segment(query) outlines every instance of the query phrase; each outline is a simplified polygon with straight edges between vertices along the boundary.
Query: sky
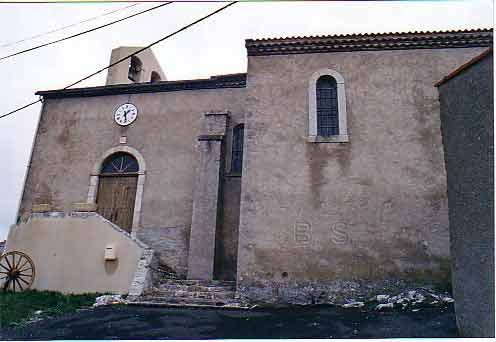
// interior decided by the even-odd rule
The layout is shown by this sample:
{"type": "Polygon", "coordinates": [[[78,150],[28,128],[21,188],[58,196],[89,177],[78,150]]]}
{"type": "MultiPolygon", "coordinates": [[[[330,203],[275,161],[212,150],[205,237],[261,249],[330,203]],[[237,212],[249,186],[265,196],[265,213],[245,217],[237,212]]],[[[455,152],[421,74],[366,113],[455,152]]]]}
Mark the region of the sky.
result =
{"type": "MultiPolygon", "coordinates": [[[[445,1],[310,2],[249,2],[239,3],[195,26],[154,47],[154,52],[169,80],[201,78],[213,75],[246,72],[247,62],[244,39],[255,38],[351,33],[443,30],[493,27],[494,4],[492,0],[445,1]]],[[[225,4],[219,3],[173,3],[172,4],[88,34],[63,42],[0,61],[0,115],[36,99],[35,91],[61,88],[107,65],[109,61],[111,49],[120,46],[145,46],[225,4]]],[[[139,3],[131,7],[131,3],[106,3],[25,4],[0,4],[0,46],[62,27],[115,10],[120,11],[63,30],[21,43],[0,48],[1,56],[67,36],[155,6],[157,3],[139,3]]],[[[41,106],[38,104],[0,120],[0,176],[2,180],[0,187],[0,241],[6,238],[10,225],[14,224],[41,106]]],[[[106,73],[102,72],[77,87],[104,85],[106,73]]]]}

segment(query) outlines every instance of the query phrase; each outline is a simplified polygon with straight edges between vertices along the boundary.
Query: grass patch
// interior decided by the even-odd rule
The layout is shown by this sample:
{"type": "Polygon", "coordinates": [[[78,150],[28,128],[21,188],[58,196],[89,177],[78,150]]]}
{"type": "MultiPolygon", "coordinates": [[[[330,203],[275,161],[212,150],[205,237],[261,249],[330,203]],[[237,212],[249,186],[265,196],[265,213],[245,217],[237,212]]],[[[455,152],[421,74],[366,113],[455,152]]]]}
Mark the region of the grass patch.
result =
{"type": "Polygon", "coordinates": [[[95,302],[95,298],[101,295],[96,293],[76,295],[66,295],[58,292],[48,291],[43,291],[30,290],[18,293],[6,292],[0,291],[0,327],[9,327],[18,326],[35,317],[40,317],[54,316],[73,311],[80,308],[89,307],[95,302]],[[40,315],[34,313],[39,310],[43,311],[40,315]]]}

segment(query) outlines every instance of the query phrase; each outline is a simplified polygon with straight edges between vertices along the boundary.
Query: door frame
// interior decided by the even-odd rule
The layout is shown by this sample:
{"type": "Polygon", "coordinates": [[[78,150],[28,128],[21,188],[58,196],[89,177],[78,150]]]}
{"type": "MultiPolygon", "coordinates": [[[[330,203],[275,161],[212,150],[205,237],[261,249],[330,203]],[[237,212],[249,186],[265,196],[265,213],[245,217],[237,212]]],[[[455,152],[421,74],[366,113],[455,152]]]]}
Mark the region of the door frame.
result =
{"type": "Polygon", "coordinates": [[[131,235],[135,237],[137,230],[140,230],[140,223],[142,203],[146,172],[146,164],[142,155],[135,149],[129,146],[117,146],[112,148],[111,148],[101,155],[94,165],[89,178],[89,186],[87,199],[87,203],[96,204],[97,194],[99,186],[99,182],[100,172],[102,164],[107,157],[118,152],[123,152],[131,154],[137,160],[139,167],[135,200],[134,205],[133,217],[131,231],[131,235]]]}
{"type": "MultiPolygon", "coordinates": [[[[128,199],[133,201],[129,207],[125,207],[129,210],[132,210],[131,215],[135,214],[134,213],[134,203],[136,199],[137,182],[138,176],[137,172],[132,172],[128,173],[101,173],[99,177],[99,185],[96,197],[97,205],[97,212],[102,216],[117,225],[122,229],[130,233],[132,232],[132,222],[133,216],[127,216],[132,220],[125,222],[120,221],[120,225],[116,222],[120,220],[114,221],[105,215],[101,210],[107,206],[103,205],[101,208],[100,206],[102,198],[102,191],[104,190],[105,180],[112,179],[117,182],[120,183],[119,179],[123,179],[124,178],[128,179],[132,178],[132,182],[134,189],[134,196],[129,196],[128,199]]],[[[113,213],[116,208],[111,205],[106,208],[113,208],[113,213]]],[[[112,192],[115,196],[115,187],[112,192]]],[[[106,183],[108,186],[112,186],[112,184],[106,183]]],[[[117,212],[121,212],[118,209],[117,212]]]]}

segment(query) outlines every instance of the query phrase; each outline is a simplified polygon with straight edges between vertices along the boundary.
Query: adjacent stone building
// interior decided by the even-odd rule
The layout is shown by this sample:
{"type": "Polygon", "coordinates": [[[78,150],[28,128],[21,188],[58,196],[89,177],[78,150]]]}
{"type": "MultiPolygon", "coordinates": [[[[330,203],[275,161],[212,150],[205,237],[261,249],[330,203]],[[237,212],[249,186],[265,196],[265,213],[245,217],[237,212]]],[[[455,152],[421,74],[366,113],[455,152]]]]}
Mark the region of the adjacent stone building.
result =
{"type": "Polygon", "coordinates": [[[437,83],[441,106],[441,123],[447,176],[453,288],[458,326],[462,337],[494,337],[494,218],[494,90],[493,49],[488,49],[481,54],[463,64],[437,83]]]}
{"type": "Polygon", "coordinates": [[[176,81],[141,80],[137,83],[38,92],[43,98],[43,106],[20,207],[19,223],[27,219],[34,204],[47,204],[55,211],[71,212],[74,203],[96,204],[96,211],[153,249],[161,262],[183,278],[235,280],[240,298],[276,302],[317,302],[324,298],[371,292],[378,288],[428,284],[447,285],[450,280],[450,259],[446,178],[440,130],[438,91],[433,84],[462,62],[475,56],[492,44],[492,30],[468,30],[444,32],[347,35],[247,40],[248,73],[215,76],[207,79],[176,81]]]}

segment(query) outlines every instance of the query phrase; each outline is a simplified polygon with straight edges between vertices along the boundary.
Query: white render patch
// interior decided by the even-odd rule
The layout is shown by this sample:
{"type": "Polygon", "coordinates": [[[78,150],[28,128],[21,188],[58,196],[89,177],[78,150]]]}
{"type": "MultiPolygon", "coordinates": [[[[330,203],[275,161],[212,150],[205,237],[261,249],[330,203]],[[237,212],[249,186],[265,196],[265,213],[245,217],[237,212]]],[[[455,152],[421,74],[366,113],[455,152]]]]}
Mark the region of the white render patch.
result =
{"type": "Polygon", "coordinates": [[[63,218],[67,216],[72,217],[85,218],[97,216],[103,221],[107,223],[110,227],[118,232],[122,235],[136,243],[139,247],[143,249],[143,252],[138,263],[136,271],[133,280],[129,289],[129,296],[132,298],[140,295],[152,284],[151,274],[149,267],[152,262],[154,254],[154,250],[135,236],[123,230],[114,223],[95,212],[72,212],[67,215],[63,212],[46,212],[44,213],[31,213],[27,219],[28,223],[32,218],[63,218]]]}

